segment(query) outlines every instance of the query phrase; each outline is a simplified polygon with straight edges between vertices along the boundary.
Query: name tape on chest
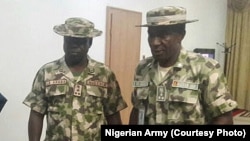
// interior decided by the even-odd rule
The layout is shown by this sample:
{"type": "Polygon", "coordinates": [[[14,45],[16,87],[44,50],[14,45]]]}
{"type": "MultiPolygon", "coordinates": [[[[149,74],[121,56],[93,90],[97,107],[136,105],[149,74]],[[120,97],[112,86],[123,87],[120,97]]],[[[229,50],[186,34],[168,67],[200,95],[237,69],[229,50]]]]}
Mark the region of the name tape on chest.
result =
{"type": "Polygon", "coordinates": [[[107,88],[108,86],[107,82],[103,82],[99,80],[88,80],[87,82],[86,80],[86,85],[95,86],[103,87],[107,88]]]}
{"type": "Polygon", "coordinates": [[[183,88],[194,90],[198,90],[198,85],[200,85],[196,83],[184,82],[176,80],[173,80],[172,85],[172,87],[183,88]]]}
{"type": "Polygon", "coordinates": [[[67,83],[67,80],[63,79],[59,80],[56,80],[46,81],[46,86],[53,85],[62,85],[67,83]]]}
{"type": "Polygon", "coordinates": [[[134,81],[133,83],[133,87],[145,87],[149,85],[149,82],[147,81],[134,81]]]}

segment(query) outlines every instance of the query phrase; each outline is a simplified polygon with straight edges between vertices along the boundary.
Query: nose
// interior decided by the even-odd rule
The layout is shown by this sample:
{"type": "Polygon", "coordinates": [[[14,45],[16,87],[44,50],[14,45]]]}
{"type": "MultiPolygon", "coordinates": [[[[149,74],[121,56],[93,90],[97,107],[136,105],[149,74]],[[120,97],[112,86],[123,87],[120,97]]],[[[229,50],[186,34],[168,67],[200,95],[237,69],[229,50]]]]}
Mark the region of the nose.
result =
{"type": "Polygon", "coordinates": [[[150,44],[153,45],[160,45],[161,43],[161,38],[159,37],[154,37],[150,38],[150,44]]]}

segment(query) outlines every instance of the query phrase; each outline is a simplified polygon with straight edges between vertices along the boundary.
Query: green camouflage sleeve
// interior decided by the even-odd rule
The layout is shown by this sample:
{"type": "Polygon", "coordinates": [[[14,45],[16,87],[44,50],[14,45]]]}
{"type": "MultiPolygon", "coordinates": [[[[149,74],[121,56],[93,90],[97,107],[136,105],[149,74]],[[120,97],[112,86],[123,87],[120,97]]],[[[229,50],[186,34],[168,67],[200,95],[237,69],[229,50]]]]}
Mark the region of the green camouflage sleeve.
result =
{"type": "Polygon", "coordinates": [[[137,66],[135,70],[134,80],[133,85],[133,89],[134,87],[131,97],[131,102],[134,108],[135,108],[139,109],[140,105],[142,101],[142,100],[146,100],[150,92],[146,90],[149,90],[147,89],[137,89],[139,88],[135,86],[139,84],[135,84],[136,82],[141,84],[138,85],[144,85],[140,83],[149,83],[150,79],[151,78],[145,78],[143,77],[146,77],[142,75],[145,74],[143,73],[148,74],[144,72],[146,72],[147,72],[149,68],[148,68],[150,63],[152,62],[153,58],[151,57],[152,58],[148,58],[144,60],[141,60],[137,66]],[[137,91],[140,91],[140,95],[137,94],[137,91]],[[145,79],[142,79],[147,81],[141,81],[142,77],[143,78],[144,78],[145,79]]]}
{"type": "Polygon", "coordinates": [[[108,82],[109,83],[108,88],[108,95],[107,99],[104,100],[104,111],[106,115],[111,115],[126,108],[127,107],[127,103],[124,100],[121,94],[121,92],[119,84],[114,73],[112,72],[111,72],[108,78],[109,79],[108,82]]]}
{"type": "Polygon", "coordinates": [[[46,103],[47,103],[45,99],[45,91],[44,76],[44,72],[41,68],[37,73],[34,79],[31,92],[30,92],[24,100],[23,103],[29,107],[33,110],[40,113],[44,114],[45,113],[47,108],[46,103]]]}
{"type": "MultiPolygon", "coordinates": [[[[208,119],[230,111],[237,107],[237,105],[236,101],[232,100],[231,95],[228,89],[227,82],[226,78],[219,64],[218,64],[212,69],[207,69],[210,71],[203,71],[205,72],[204,74],[206,79],[203,80],[203,84],[205,88],[204,88],[202,96],[203,96],[205,112],[208,119]]],[[[206,64],[209,68],[210,62],[207,62],[206,64]]],[[[206,67],[203,68],[206,69],[206,67]]]]}

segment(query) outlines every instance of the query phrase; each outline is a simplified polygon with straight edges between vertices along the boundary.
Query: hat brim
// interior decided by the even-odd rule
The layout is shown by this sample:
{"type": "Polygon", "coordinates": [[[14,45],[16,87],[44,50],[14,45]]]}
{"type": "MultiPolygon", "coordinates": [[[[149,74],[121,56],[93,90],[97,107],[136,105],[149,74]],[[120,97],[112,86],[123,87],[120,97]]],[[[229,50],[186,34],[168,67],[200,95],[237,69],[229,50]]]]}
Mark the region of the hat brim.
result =
{"type": "Polygon", "coordinates": [[[87,34],[82,35],[80,34],[72,34],[72,31],[71,33],[66,29],[64,24],[59,25],[54,26],[54,29],[53,27],[54,32],[62,36],[74,37],[79,38],[83,38],[96,37],[101,35],[102,33],[103,32],[97,29],[93,29],[93,31],[87,34]]]}
{"type": "Polygon", "coordinates": [[[137,27],[145,27],[158,26],[166,26],[179,24],[183,24],[190,23],[198,21],[197,19],[193,20],[192,20],[178,21],[170,23],[156,24],[151,24],[137,25],[137,27]]]}

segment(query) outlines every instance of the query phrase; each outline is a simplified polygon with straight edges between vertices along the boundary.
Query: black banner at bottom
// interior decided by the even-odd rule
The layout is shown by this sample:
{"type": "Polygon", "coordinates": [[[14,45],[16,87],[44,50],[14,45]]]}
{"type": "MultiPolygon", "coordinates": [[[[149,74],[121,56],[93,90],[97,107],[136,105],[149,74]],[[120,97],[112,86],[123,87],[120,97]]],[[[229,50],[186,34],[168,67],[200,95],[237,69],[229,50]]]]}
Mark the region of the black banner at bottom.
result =
{"type": "Polygon", "coordinates": [[[116,141],[132,139],[150,139],[159,141],[164,140],[174,140],[179,141],[177,140],[195,139],[210,140],[233,139],[237,139],[237,141],[247,140],[249,141],[250,139],[250,125],[102,125],[101,130],[101,135],[102,141],[116,141]]]}

